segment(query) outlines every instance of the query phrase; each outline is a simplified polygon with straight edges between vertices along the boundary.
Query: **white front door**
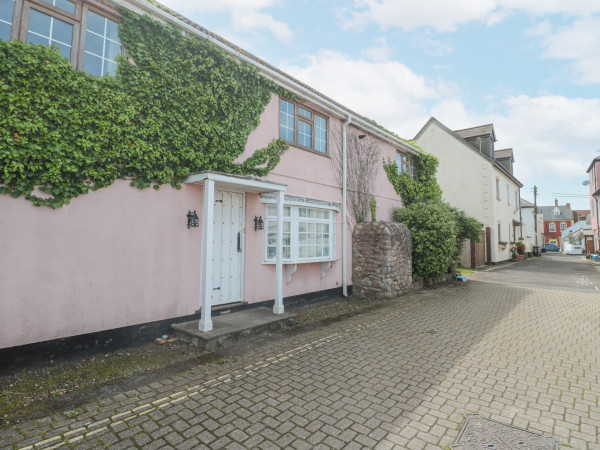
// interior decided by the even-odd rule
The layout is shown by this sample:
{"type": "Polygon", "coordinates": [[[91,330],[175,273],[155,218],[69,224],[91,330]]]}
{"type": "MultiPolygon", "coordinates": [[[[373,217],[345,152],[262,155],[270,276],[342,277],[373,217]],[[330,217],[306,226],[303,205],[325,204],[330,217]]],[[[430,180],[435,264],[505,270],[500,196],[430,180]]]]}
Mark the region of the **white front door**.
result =
{"type": "Polygon", "coordinates": [[[243,231],[244,215],[244,194],[215,190],[213,233],[212,286],[211,304],[214,306],[229,303],[243,301],[242,283],[243,265],[243,249],[244,235],[243,231]]]}

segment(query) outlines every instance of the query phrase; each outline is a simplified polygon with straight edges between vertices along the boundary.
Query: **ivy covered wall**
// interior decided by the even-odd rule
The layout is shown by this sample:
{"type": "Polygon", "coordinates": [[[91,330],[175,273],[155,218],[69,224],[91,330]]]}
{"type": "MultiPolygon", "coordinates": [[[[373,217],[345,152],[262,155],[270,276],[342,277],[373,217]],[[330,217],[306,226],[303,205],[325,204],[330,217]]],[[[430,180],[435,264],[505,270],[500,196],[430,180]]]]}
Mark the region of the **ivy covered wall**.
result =
{"type": "Polygon", "coordinates": [[[277,138],[239,165],[233,161],[244,152],[248,134],[258,126],[260,115],[274,93],[295,97],[261,75],[254,67],[234,59],[208,41],[184,34],[174,26],[161,24],[149,17],[123,10],[118,33],[130,59],[121,58],[116,76],[95,77],[74,69],[57,49],[18,42],[0,41],[0,129],[0,193],[18,197],[22,195],[35,204],[58,208],[80,194],[110,185],[117,179],[129,179],[132,185],[141,188],[169,183],[176,188],[190,173],[208,170],[263,176],[273,169],[288,146],[277,138]],[[36,196],[36,187],[45,194],[36,196]]]}

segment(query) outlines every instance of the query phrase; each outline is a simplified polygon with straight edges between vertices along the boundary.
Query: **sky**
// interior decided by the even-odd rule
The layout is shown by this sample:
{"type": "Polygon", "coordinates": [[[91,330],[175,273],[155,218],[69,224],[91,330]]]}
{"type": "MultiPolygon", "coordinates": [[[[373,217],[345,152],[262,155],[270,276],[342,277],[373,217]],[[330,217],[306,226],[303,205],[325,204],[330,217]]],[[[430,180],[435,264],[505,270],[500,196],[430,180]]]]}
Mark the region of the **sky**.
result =
{"type": "Polygon", "coordinates": [[[453,130],[493,123],[497,138],[496,149],[513,148],[515,160],[514,173],[523,185],[521,197],[533,203],[533,185],[538,187],[538,205],[553,205],[555,199],[576,209],[590,209],[589,188],[582,184],[587,178],[586,171],[593,159],[600,155],[600,0],[353,0],[161,0],[164,4],[364,116],[371,118],[406,139],[412,139],[432,116],[453,130]]]}

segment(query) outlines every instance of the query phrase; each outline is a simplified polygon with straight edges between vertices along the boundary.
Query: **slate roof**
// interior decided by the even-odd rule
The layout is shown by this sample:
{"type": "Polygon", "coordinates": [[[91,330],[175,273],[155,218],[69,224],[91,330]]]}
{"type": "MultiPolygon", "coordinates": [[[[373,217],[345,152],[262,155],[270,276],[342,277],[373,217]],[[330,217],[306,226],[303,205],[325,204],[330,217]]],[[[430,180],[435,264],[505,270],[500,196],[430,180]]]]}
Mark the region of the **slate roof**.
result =
{"type": "Polygon", "coordinates": [[[514,162],[513,150],[514,149],[511,148],[507,149],[495,150],[494,154],[496,159],[511,158],[514,162]]]}
{"type": "Polygon", "coordinates": [[[567,220],[573,220],[572,210],[565,205],[561,205],[557,206],[538,206],[538,212],[542,213],[544,221],[567,220]],[[554,215],[555,208],[558,208],[561,213],[557,215],[554,215]]]}
{"type": "Polygon", "coordinates": [[[494,131],[493,124],[488,124],[474,127],[460,130],[453,131],[458,134],[461,138],[466,139],[481,136],[492,135],[492,140],[496,141],[495,133],[494,131]]]}
{"type": "Polygon", "coordinates": [[[533,208],[535,205],[532,203],[522,198],[520,200],[521,208],[527,207],[528,208],[533,208]]]}
{"type": "MultiPolygon", "coordinates": [[[[412,140],[417,141],[419,138],[431,124],[435,124],[450,135],[482,157],[488,161],[495,167],[500,170],[519,186],[520,188],[524,186],[514,175],[501,164],[495,160],[480,152],[479,149],[474,146],[458,134],[458,132],[451,130],[434,117],[431,117],[412,140]]],[[[487,127],[488,125],[467,129],[469,130],[479,128],[487,127]]],[[[493,129],[493,125],[490,125],[493,129]]]]}

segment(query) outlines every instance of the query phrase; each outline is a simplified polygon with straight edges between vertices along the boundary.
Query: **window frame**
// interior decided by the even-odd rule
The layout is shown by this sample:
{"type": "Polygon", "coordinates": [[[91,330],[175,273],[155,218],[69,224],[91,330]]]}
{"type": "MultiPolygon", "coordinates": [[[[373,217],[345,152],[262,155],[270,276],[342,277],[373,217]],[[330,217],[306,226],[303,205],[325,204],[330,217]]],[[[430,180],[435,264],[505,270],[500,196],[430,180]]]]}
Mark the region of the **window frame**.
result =
{"type": "Polygon", "coordinates": [[[401,174],[407,173],[409,176],[414,177],[414,161],[411,155],[398,150],[396,152],[396,164],[398,167],[398,173],[401,174]],[[406,162],[408,166],[408,168],[406,171],[403,167],[406,162]]]}
{"type": "Polygon", "coordinates": [[[312,108],[300,103],[292,101],[284,97],[279,97],[278,116],[278,134],[280,138],[291,144],[295,147],[315,153],[324,156],[329,156],[329,147],[330,143],[329,134],[329,117],[322,113],[312,108]],[[281,136],[281,102],[282,100],[294,106],[294,141],[287,140],[281,136]],[[324,152],[315,148],[316,134],[316,116],[324,120],[326,128],[325,135],[326,136],[325,147],[326,147],[324,152]],[[301,122],[311,125],[311,145],[310,147],[300,144],[300,122],[301,122]],[[300,113],[300,108],[312,114],[310,118],[300,113]]]}
{"type": "MultiPolygon", "coordinates": [[[[75,5],[75,13],[73,14],[52,5],[42,0],[15,0],[14,6],[10,39],[12,41],[19,41],[27,43],[27,37],[29,22],[29,17],[31,8],[57,19],[73,25],[73,31],[70,62],[73,68],[83,71],[85,52],[85,42],[87,26],[87,17],[90,10],[98,14],[115,22],[120,23],[121,15],[113,8],[95,1],[83,0],[71,0],[75,5]]],[[[121,42],[121,55],[125,57],[125,48],[121,42]]]]}
{"type": "MultiPolygon", "coordinates": [[[[312,204],[302,204],[295,202],[284,202],[284,208],[290,208],[290,215],[282,217],[284,222],[290,222],[290,254],[289,258],[283,258],[283,264],[301,264],[333,261],[337,260],[337,244],[336,213],[339,212],[336,208],[312,204]],[[329,227],[329,243],[328,247],[329,251],[329,256],[300,257],[300,238],[299,223],[302,222],[321,224],[327,224],[329,227]],[[328,212],[329,216],[328,219],[320,219],[304,217],[300,217],[299,212],[301,208],[324,211],[328,212]]],[[[275,257],[268,257],[268,248],[273,246],[268,243],[269,222],[276,222],[276,217],[268,215],[268,206],[276,206],[276,202],[267,200],[261,200],[265,205],[265,210],[264,214],[265,220],[264,246],[263,247],[264,253],[263,264],[273,264],[277,261],[275,257]]],[[[285,243],[282,247],[288,247],[285,243]]]]}
{"type": "Polygon", "coordinates": [[[548,227],[548,231],[551,233],[557,232],[556,231],[556,223],[554,222],[550,222],[548,227]]]}
{"type": "Polygon", "coordinates": [[[560,231],[563,232],[568,228],[566,222],[561,222],[560,225],[560,231]]]}

